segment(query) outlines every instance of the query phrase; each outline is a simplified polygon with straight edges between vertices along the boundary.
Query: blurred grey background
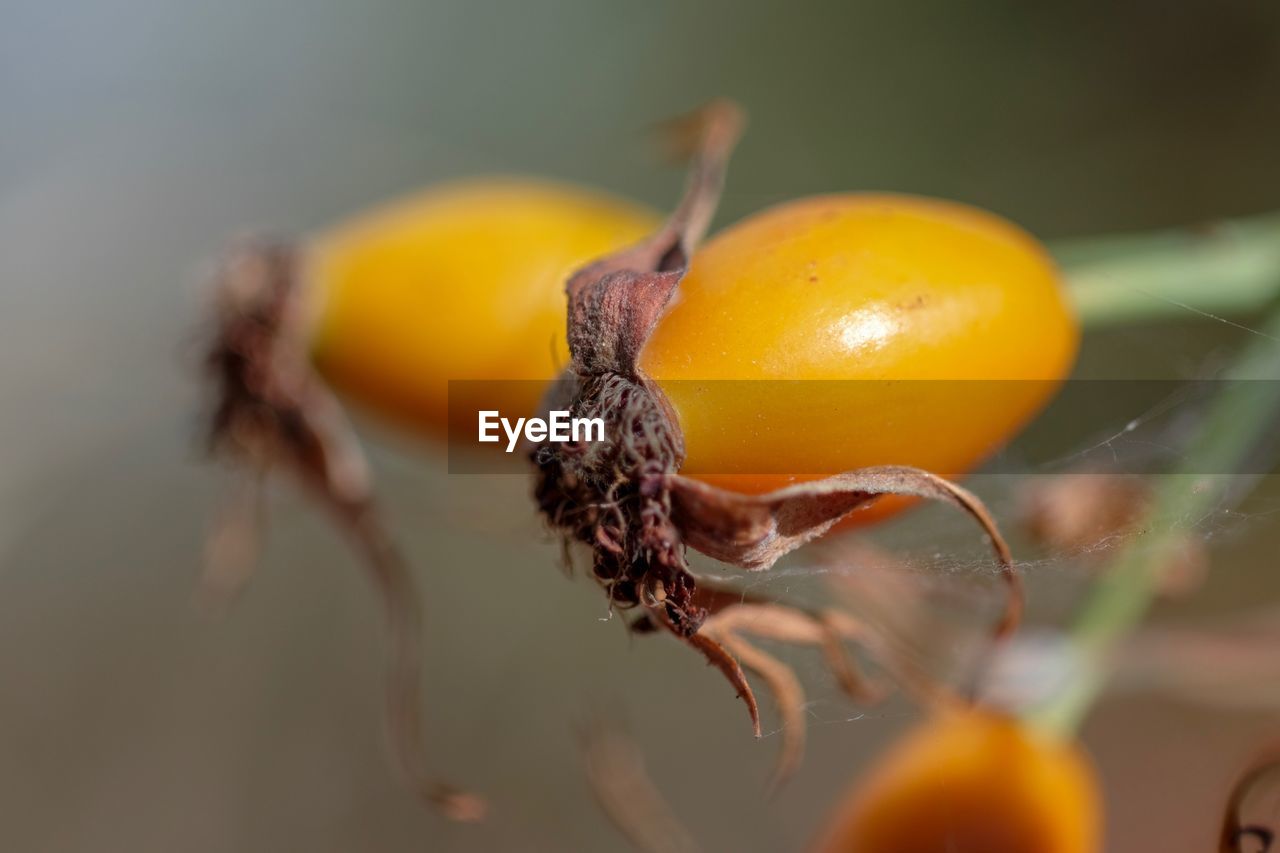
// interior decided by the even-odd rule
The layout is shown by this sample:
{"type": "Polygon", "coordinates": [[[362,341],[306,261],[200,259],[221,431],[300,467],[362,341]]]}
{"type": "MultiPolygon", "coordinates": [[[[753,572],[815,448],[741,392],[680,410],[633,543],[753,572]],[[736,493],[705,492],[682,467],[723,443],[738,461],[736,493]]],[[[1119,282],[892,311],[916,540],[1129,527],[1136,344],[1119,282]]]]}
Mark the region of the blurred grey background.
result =
{"type": "MultiPolygon", "coordinates": [[[[428,716],[440,770],[494,800],[494,818],[479,827],[448,826],[426,813],[394,782],[381,747],[381,616],[351,553],[291,492],[281,492],[260,576],[226,620],[207,620],[191,604],[204,526],[227,480],[199,459],[194,369],[201,269],[227,236],[258,227],[299,234],[384,198],[445,177],[491,171],[561,175],[665,207],[681,181],[652,158],[643,129],[716,94],[740,99],[753,122],[732,170],[721,223],[782,199],[822,191],[877,187],[951,197],[990,207],[1049,239],[1194,221],[1280,208],[1280,4],[1273,2],[969,2],[687,3],[262,0],[0,0],[0,849],[19,851],[609,850],[622,846],[588,795],[574,727],[601,710],[625,717],[679,813],[709,850],[797,849],[844,786],[914,711],[900,702],[859,716],[830,689],[818,663],[797,655],[815,698],[808,763],[790,788],[766,801],[762,788],[778,738],[755,742],[728,688],[690,652],[662,639],[627,637],[587,580],[565,581],[515,478],[448,478],[438,452],[366,423],[390,515],[419,571],[430,609],[428,716]]],[[[1200,709],[1153,696],[1108,701],[1084,732],[1105,776],[1112,851],[1207,851],[1226,787],[1261,738],[1280,735],[1275,719],[1200,709]]],[[[1260,498],[1208,526],[1225,532],[1210,585],[1194,603],[1161,608],[1156,618],[1176,623],[1276,599],[1277,488],[1266,483],[1260,498]]],[[[1089,340],[1082,370],[1101,377],[1145,363],[1178,376],[1242,343],[1241,330],[1191,320],[1089,340]]],[[[1040,598],[1072,590],[1045,565],[1040,598]]],[[[920,528],[901,523],[887,535],[916,546],[920,528]]]]}

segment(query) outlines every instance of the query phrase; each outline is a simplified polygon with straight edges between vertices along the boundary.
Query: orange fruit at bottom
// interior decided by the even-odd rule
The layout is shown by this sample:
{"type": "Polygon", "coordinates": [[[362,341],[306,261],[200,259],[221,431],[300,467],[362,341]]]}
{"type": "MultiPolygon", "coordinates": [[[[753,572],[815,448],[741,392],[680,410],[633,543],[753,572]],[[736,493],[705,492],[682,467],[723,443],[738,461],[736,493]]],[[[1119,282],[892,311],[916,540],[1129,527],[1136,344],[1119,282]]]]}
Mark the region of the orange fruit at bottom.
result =
{"type": "Polygon", "coordinates": [[[1101,802],[1092,765],[1079,746],[1032,731],[1017,720],[985,711],[946,712],[911,731],[885,754],[845,797],[814,849],[820,853],[1096,853],[1101,850],[1101,802]]]}

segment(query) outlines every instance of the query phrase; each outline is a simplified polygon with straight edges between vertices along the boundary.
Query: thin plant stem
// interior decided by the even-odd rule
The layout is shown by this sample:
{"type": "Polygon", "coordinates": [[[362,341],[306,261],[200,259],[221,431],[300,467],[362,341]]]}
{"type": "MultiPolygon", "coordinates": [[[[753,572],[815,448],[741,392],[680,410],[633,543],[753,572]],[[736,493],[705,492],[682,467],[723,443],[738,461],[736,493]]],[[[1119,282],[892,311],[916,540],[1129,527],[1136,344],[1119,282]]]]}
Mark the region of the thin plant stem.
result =
{"type": "Polygon", "coordinates": [[[1280,295],[1280,214],[1272,213],[1194,229],[1186,228],[1065,242],[1053,246],[1054,254],[1065,270],[1070,292],[1083,325],[1090,329],[1200,315],[1222,318],[1252,314],[1264,309],[1280,295]]]}
{"type": "Polygon", "coordinates": [[[1169,564],[1187,527],[1225,502],[1243,497],[1241,471],[1263,439],[1275,431],[1280,409],[1280,310],[1276,310],[1225,374],[1223,385],[1210,405],[1204,422],[1186,447],[1175,469],[1160,480],[1151,509],[1142,525],[1143,535],[1135,536],[1105,568],[1075,622],[1068,642],[1080,665],[1076,676],[1062,692],[1023,714],[1033,724],[1064,736],[1077,730],[1108,680],[1109,653],[1144,617],[1157,588],[1161,571],[1169,564]]]}

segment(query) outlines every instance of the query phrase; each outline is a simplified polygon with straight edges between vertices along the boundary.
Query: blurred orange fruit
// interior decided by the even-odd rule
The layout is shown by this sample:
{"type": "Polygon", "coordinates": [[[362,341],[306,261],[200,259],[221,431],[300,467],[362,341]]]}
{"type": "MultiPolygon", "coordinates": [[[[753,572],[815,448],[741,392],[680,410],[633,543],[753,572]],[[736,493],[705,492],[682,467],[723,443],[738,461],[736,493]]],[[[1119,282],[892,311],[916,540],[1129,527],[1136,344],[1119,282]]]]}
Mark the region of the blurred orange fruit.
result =
{"type": "Polygon", "coordinates": [[[1101,807],[1097,781],[1089,760],[1077,746],[1033,731],[1015,719],[980,710],[946,712],[916,728],[891,747],[844,799],[815,848],[820,853],[1097,853],[1101,848],[1101,807]]]}
{"type": "MultiPolygon", "coordinates": [[[[533,415],[543,387],[567,363],[565,279],[579,266],[641,239],[657,227],[660,218],[642,206],[577,186],[525,178],[484,178],[444,185],[364,213],[310,241],[303,274],[313,313],[312,354],[317,368],[336,389],[389,419],[436,437],[443,435],[448,421],[449,380],[509,380],[493,402],[517,417],[533,415]]],[[[474,434],[477,418],[473,411],[465,424],[474,434]]]]}

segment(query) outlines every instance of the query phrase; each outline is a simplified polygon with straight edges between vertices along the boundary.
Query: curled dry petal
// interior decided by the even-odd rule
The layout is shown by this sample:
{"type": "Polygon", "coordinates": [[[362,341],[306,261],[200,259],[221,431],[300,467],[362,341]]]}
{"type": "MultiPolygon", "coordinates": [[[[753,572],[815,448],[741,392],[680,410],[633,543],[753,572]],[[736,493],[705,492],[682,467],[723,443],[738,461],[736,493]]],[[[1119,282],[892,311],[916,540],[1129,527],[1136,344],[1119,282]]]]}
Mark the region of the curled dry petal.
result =
{"type": "Polygon", "coordinates": [[[870,650],[874,648],[874,640],[864,625],[848,614],[831,610],[815,612],[777,601],[752,600],[739,602],[711,611],[701,632],[715,636],[730,634],[749,634],[759,638],[790,645],[815,647],[821,650],[828,667],[842,691],[855,701],[872,704],[883,699],[887,691],[884,685],[868,677],[850,654],[845,643],[857,643],[870,650]]]}
{"type": "Polygon", "coordinates": [[[775,699],[781,721],[782,744],[769,784],[770,791],[776,791],[792,776],[799,766],[804,752],[807,728],[804,721],[805,692],[793,669],[741,637],[724,640],[726,649],[737,657],[745,667],[760,676],[775,699]]]}
{"type": "Polygon", "coordinates": [[[738,698],[742,699],[747,708],[752,726],[754,736],[758,738],[762,736],[761,723],[758,703],[739,662],[732,657],[725,648],[708,633],[700,630],[685,639],[687,643],[704,654],[709,663],[717,667],[736,690],[738,698]]]}
{"type": "Polygon", "coordinates": [[[714,558],[751,570],[769,569],[781,556],[820,536],[850,512],[880,496],[890,494],[923,497],[953,505],[969,514],[987,535],[1008,590],[1005,609],[994,633],[1000,638],[1014,630],[1020,620],[1023,601],[1021,579],[1014,566],[1011,552],[986,508],[976,496],[952,482],[919,469],[902,466],[883,466],[853,471],[759,495],[744,495],[674,474],[668,478],[672,493],[673,515],[684,534],[686,544],[714,558]]]}
{"type": "Polygon", "coordinates": [[[761,600],[733,602],[726,591],[719,599],[723,606],[712,611],[696,637],[714,638],[731,656],[736,656],[743,666],[760,677],[773,697],[780,717],[782,743],[770,781],[770,789],[777,791],[790,777],[801,763],[806,737],[804,710],[806,702],[804,689],[791,667],[752,644],[746,636],[789,644],[817,647],[823,651],[829,668],[842,688],[857,701],[876,702],[886,694],[881,685],[871,683],[862,675],[844,645],[847,640],[859,640],[863,635],[862,626],[855,620],[840,614],[812,613],[791,605],[761,600]]]}

